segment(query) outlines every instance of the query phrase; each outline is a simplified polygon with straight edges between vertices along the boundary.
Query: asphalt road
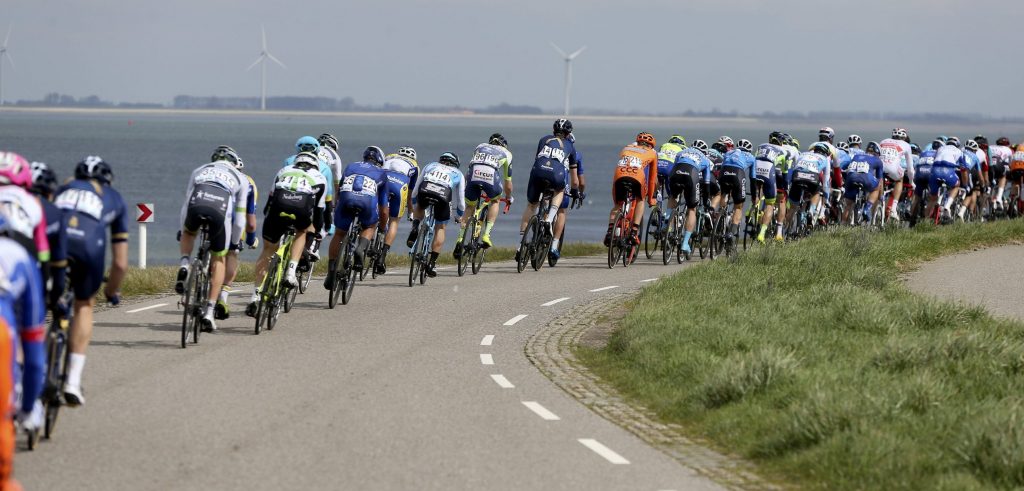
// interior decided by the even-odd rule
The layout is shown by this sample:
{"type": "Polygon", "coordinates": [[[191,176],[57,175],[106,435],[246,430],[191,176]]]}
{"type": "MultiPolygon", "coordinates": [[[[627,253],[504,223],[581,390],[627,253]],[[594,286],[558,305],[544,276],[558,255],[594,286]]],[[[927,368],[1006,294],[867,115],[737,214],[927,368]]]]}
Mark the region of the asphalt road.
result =
{"type": "Polygon", "coordinates": [[[1021,301],[1021,289],[1024,285],[1024,246],[1012,245],[985,249],[952,255],[924,264],[907,278],[907,284],[912,290],[950,300],[981,305],[996,315],[1024,320],[1024,305],[1021,301]]]}
{"type": "Polygon", "coordinates": [[[558,389],[527,360],[523,349],[530,334],[572,306],[614,292],[637,289],[648,281],[681,268],[641,259],[633,267],[608,270],[604,258],[565,259],[555,268],[516,274],[513,263],[487,264],[480,275],[458,278],[450,267],[423,286],[408,288],[404,270],[357,285],[351,305],[326,310],[326,293],[316,281],[291,313],[282,316],[275,330],[254,336],[251,319],[240,315],[247,293],[232,295],[233,313],[216,334],[202,335],[199,345],[180,350],[178,297],[166,297],[98,314],[84,379],[87,406],[63,411],[56,436],[33,452],[18,453],[15,476],[30,490],[205,489],[715,489],[719,487],[595,414],[558,389]]]}

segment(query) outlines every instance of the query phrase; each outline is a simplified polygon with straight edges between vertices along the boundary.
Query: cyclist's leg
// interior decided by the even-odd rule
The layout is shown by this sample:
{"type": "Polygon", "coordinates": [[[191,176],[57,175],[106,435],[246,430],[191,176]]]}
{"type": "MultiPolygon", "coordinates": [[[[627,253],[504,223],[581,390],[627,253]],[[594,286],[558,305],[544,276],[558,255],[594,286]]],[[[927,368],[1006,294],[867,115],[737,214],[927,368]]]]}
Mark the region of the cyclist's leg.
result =
{"type": "Polygon", "coordinates": [[[175,284],[175,291],[179,294],[183,294],[185,280],[187,279],[188,269],[191,261],[190,257],[194,248],[194,243],[199,229],[203,221],[203,217],[200,215],[198,207],[188,206],[182,218],[180,226],[181,234],[179,244],[179,250],[181,254],[179,269],[175,284]]]}
{"type": "Polygon", "coordinates": [[[776,175],[775,184],[777,195],[778,216],[783,218],[777,221],[776,234],[776,240],[781,240],[783,224],[787,215],[788,188],[785,179],[785,175],[776,168],[776,175]]]}
{"type": "MultiPolygon", "coordinates": [[[[466,205],[465,216],[469,217],[473,216],[476,211],[478,202],[481,200],[483,192],[482,183],[476,182],[472,182],[466,187],[464,195],[466,205]]],[[[455,245],[456,252],[461,251],[462,242],[468,221],[460,225],[455,245]]],[[[485,203],[481,203],[481,206],[485,206],[485,203]]]]}
{"type": "Polygon", "coordinates": [[[256,262],[254,270],[254,285],[253,292],[246,310],[247,315],[254,316],[256,311],[256,304],[259,300],[260,289],[264,280],[268,263],[271,257],[279,247],[279,243],[285,232],[287,226],[291,221],[281,216],[277,208],[273,206],[269,209],[263,224],[262,236],[263,243],[260,255],[256,262]]]}
{"type": "Polygon", "coordinates": [[[361,228],[355,252],[357,269],[362,267],[366,253],[378,227],[379,222],[381,218],[380,209],[372,199],[368,199],[364,206],[360,209],[359,218],[361,228]]]}
{"type": "Polygon", "coordinates": [[[93,312],[96,295],[99,291],[104,274],[104,251],[105,243],[97,244],[90,242],[75,242],[69,250],[69,256],[74,262],[70,277],[75,300],[73,308],[74,312],[69,340],[68,375],[65,386],[65,395],[71,405],[79,405],[84,403],[81,387],[81,380],[86,358],[86,351],[90,341],[93,327],[93,312]]]}
{"type": "Polygon", "coordinates": [[[763,180],[762,191],[765,201],[765,208],[761,218],[760,230],[757,238],[759,242],[764,242],[767,229],[770,224],[775,212],[775,206],[778,195],[777,182],[775,174],[776,170],[774,166],[767,177],[763,180]]]}

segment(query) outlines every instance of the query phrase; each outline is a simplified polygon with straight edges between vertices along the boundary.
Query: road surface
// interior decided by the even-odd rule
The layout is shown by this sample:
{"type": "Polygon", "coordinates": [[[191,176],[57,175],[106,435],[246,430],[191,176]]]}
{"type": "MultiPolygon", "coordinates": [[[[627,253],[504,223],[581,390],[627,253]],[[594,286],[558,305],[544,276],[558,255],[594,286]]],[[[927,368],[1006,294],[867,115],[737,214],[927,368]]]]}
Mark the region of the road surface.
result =
{"type": "Polygon", "coordinates": [[[611,293],[640,288],[648,281],[682,268],[641,259],[632,268],[608,270],[604,258],[564,259],[557,268],[516,274],[513,263],[486,264],[480,275],[458,278],[450,267],[423,286],[407,287],[407,270],[357,284],[351,304],[326,310],[326,293],[316,280],[291,313],[282,316],[275,330],[254,336],[251,319],[240,315],[249,292],[232,295],[233,315],[216,334],[204,334],[197,346],[180,349],[180,315],[173,296],[99,313],[84,378],[87,405],[62,411],[56,436],[33,452],[18,453],[15,476],[30,490],[197,489],[715,489],[719,487],[595,414],[558,389],[528,361],[523,351],[530,334],[570,307],[611,293]]]}
{"type": "Polygon", "coordinates": [[[924,264],[907,278],[908,287],[912,290],[946,299],[984,306],[991,312],[999,316],[1024,320],[1024,305],[1020,291],[1024,286],[1024,245],[1010,245],[951,255],[924,264]]]}

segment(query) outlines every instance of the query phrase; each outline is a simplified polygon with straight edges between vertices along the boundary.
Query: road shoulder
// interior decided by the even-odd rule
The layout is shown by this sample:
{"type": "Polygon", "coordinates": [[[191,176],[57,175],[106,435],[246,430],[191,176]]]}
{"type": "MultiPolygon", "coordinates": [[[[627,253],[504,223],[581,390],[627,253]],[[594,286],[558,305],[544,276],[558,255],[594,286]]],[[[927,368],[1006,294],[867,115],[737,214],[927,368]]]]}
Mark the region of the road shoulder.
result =
{"type": "Polygon", "coordinates": [[[916,270],[904,277],[905,284],[911,291],[939,298],[984,307],[997,316],[1014,319],[1024,320],[1024,306],[1021,302],[1020,290],[1024,285],[1024,245],[1017,244],[997,247],[982,248],[971,251],[949,255],[923,264],[916,270]]]}

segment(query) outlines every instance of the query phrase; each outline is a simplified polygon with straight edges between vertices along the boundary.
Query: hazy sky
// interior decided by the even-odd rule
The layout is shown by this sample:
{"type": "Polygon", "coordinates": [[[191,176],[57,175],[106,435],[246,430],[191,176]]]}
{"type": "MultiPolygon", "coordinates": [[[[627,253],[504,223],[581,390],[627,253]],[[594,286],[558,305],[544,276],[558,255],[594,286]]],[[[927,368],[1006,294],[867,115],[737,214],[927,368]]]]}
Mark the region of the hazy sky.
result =
{"type": "Polygon", "coordinates": [[[574,65],[573,107],[672,112],[716,108],[745,112],[828,109],[851,110],[970,112],[1020,116],[1024,107],[1019,29],[1024,19],[1024,2],[1012,0],[678,0],[373,0],[356,2],[325,0],[0,0],[0,36],[13,24],[9,47],[17,70],[3,69],[5,99],[40,99],[47,91],[133,102],[170,102],[175,95],[257,96],[259,92],[259,70],[244,71],[258,57],[260,23],[265,24],[271,52],[289,67],[268,66],[268,95],[353,97],[360,103],[485,106],[504,102],[561,108],[564,65],[548,44],[552,40],[566,50],[589,46],[574,65]]]}

